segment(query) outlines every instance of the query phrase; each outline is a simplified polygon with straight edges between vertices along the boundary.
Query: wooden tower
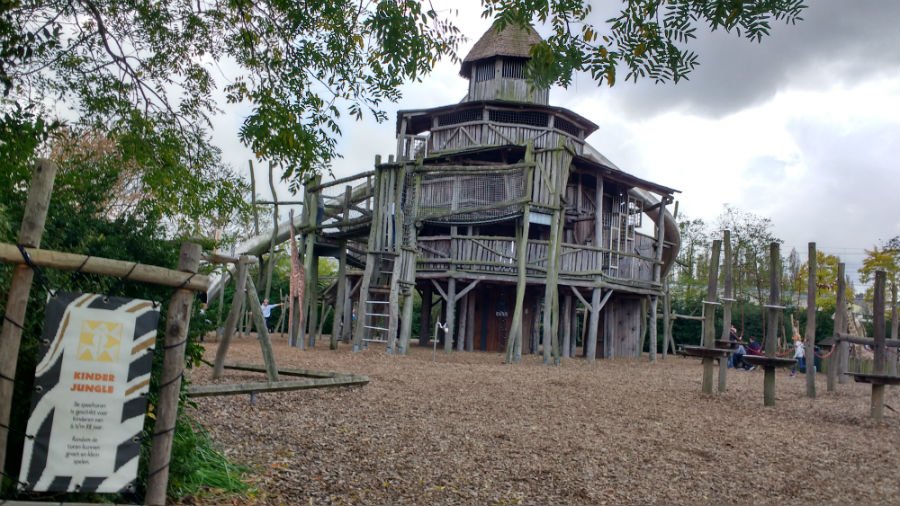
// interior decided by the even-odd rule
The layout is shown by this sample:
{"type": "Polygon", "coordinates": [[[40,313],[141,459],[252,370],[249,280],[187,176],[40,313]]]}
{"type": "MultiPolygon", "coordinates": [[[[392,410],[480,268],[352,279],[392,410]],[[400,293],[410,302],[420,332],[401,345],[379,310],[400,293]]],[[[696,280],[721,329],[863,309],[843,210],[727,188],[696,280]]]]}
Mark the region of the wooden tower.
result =
{"type": "Polygon", "coordinates": [[[515,360],[523,353],[543,352],[546,358],[572,356],[578,343],[587,358],[637,356],[642,326],[642,298],[654,305],[663,288],[662,280],[680,245],[676,222],[666,210],[676,190],[638,178],[619,169],[584,140],[599,127],[575,112],[548,104],[548,89],[530,87],[524,76],[531,46],[541,39],[533,28],[492,27],[477,42],[462,63],[460,74],[469,81],[468,93],[461,103],[427,109],[399,111],[396,125],[397,153],[384,164],[377,158],[374,171],[330,183],[307,185],[308,197],[318,211],[307,228],[317,246],[309,251],[342,257],[342,301],[337,301],[340,333],[346,338],[353,318],[349,308],[355,303],[354,343],[358,350],[367,342],[384,342],[390,351],[405,352],[412,336],[413,290],[419,291],[423,300],[419,339],[424,345],[431,338],[433,297],[438,294],[448,331],[441,338],[444,349],[506,351],[508,359],[515,360]],[[362,274],[354,274],[347,266],[361,265],[362,274]]]}

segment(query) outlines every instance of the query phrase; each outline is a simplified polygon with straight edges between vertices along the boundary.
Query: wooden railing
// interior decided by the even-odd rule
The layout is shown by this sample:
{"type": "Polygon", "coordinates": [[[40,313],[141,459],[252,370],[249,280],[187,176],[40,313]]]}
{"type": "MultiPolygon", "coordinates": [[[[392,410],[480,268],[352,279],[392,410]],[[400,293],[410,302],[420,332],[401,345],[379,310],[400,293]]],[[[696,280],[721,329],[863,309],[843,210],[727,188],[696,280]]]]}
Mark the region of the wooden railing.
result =
{"type": "MultiPolygon", "coordinates": [[[[430,236],[418,238],[418,271],[440,272],[452,269],[475,273],[515,275],[516,271],[516,247],[514,238],[478,236],[430,236]]],[[[590,246],[564,243],[560,249],[560,278],[588,280],[600,276],[615,280],[652,282],[654,258],[626,252],[614,252],[607,249],[590,246]]],[[[526,266],[528,275],[539,277],[546,274],[549,242],[530,239],[527,244],[526,266]]]]}

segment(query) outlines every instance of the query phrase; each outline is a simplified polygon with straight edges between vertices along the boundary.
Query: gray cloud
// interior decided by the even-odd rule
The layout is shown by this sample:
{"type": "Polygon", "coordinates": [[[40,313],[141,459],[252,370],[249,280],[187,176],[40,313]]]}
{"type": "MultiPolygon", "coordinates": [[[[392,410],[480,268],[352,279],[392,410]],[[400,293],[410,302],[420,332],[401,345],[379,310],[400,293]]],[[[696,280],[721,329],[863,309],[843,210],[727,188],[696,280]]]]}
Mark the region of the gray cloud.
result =
{"type": "Polygon", "coordinates": [[[854,1],[821,0],[812,2],[803,15],[804,21],[794,26],[775,23],[771,35],[758,44],[721,31],[713,32],[698,30],[698,38],[689,45],[699,56],[701,64],[690,76],[689,81],[658,85],[645,80],[638,83],[620,82],[611,89],[601,88],[590,90],[592,84],[588,76],[579,76],[579,93],[610,95],[620,112],[638,117],[646,117],[670,110],[689,111],[693,114],[717,117],[763,102],[781,89],[794,86],[815,87],[831,84],[858,82],[877,74],[898,71],[900,59],[900,2],[881,0],[858,0],[854,1]]]}

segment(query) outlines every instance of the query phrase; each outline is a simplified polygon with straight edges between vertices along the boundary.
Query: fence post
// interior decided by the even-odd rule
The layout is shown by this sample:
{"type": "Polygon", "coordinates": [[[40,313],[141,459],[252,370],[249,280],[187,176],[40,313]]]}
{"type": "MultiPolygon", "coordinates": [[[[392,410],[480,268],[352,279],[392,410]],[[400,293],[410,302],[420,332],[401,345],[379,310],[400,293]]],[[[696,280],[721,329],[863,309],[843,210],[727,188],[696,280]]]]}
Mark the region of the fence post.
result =
{"type": "MultiPolygon", "coordinates": [[[[0,334],[0,473],[5,472],[4,466],[6,455],[15,375],[26,311],[34,273],[27,264],[19,264],[14,269],[0,334]]],[[[38,248],[41,241],[57,168],[56,164],[48,160],[40,160],[35,167],[30,186],[18,239],[20,245],[31,248],[38,248]]]]}
{"type": "MultiPolygon", "coordinates": [[[[159,398],[156,409],[156,418],[151,449],[146,504],[153,506],[165,505],[171,453],[177,415],[180,388],[184,367],[184,357],[194,295],[193,291],[183,288],[175,290],[170,300],[167,314],[163,370],[160,379],[159,398]]],[[[178,269],[193,274],[198,271],[202,247],[194,243],[183,243],[181,248],[178,269]]]]}

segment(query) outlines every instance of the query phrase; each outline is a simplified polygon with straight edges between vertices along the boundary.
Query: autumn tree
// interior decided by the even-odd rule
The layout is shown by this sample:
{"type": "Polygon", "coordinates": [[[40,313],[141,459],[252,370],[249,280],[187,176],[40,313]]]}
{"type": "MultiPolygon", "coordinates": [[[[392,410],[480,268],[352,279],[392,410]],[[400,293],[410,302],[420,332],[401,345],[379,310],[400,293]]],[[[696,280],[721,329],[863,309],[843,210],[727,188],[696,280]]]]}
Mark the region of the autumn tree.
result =
{"type": "Polygon", "coordinates": [[[891,294],[890,301],[891,323],[891,338],[896,340],[900,326],[900,321],[898,321],[898,288],[900,288],[900,235],[882,243],[880,249],[877,245],[871,250],[866,250],[866,257],[863,261],[863,267],[859,270],[860,276],[860,281],[865,284],[873,281],[876,270],[884,270],[887,275],[887,283],[891,294]]]}

